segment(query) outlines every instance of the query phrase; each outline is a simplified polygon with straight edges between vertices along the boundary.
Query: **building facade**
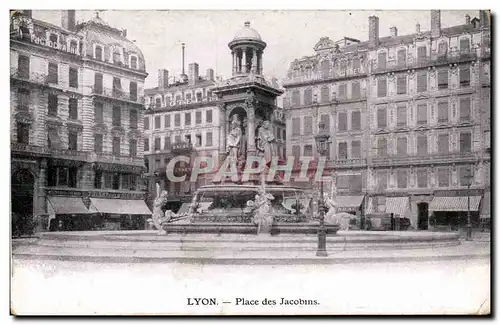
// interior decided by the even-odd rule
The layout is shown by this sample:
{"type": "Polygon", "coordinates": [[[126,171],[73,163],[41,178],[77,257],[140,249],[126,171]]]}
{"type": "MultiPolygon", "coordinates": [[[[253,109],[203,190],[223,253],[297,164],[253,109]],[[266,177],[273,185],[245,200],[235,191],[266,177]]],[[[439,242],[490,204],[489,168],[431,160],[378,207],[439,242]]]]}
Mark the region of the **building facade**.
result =
{"type": "Polygon", "coordinates": [[[335,42],[323,37],[315,47],[316,54],[293,62],[284,85],[286,89],[285,107],[289,116],[287,130],[290,135],[286,149],[294,155],[315,156],[314,135],[319,119],[324,121],[331,133],[331,143],[326,170],[334,176],[332,190],[337,196],[339,206],[362,215],[389,213],[408,218],[415,229],[427,229],[430,224],[454,224],[465,217],[469,202],[475,224],[481,215],[489,214],[490,158],[490,35],[489,12],[480,11],[479,19],[466,16],[463,25],[441,28],[440,11],[434,9],[431,13],[431,31],[421,31],[418,23],[414,34],[398,36],[397,27],[391,27],[389,37],[379,37],[378,17],[370,16],[368,41],[335,42]]]}
{"type": "Polygon", "coordinates": [[[125,228],[130,229],[144,227],[146,215],[151,213],[144,204],[145,192],[141,175],[144,171],[143,148],[143,86],[146,75],[144,58],[139,48],[126,38],[126,31],[113,28],[96,15],[92,20],[76,25],[75,10],[63,11],[61,27],[32,18],[31,10],[14,12],[11,16],[10,36],[11,83],[12,214],[26,214],[35,219],[39,230],[54,229],[125,228]]]}

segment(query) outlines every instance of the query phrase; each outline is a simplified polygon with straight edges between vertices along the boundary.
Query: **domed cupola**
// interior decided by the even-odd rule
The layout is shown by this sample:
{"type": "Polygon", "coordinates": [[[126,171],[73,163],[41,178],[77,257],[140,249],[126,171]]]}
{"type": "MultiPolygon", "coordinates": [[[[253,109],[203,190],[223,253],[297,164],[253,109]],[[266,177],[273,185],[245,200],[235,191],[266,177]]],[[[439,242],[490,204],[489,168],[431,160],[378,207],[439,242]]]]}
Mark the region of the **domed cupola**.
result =
{"type": "Polygon", "coordinates": [[[233,76],[247,75],[249,74],[262,75],[262,57],[266,44],[261,38],[260,34],[254,29],[250,27],[250,22],[245,22],[243,28],[238,31],[232,41],[228,45],[231,50],[233,59],[232,72],[233,76]]]}

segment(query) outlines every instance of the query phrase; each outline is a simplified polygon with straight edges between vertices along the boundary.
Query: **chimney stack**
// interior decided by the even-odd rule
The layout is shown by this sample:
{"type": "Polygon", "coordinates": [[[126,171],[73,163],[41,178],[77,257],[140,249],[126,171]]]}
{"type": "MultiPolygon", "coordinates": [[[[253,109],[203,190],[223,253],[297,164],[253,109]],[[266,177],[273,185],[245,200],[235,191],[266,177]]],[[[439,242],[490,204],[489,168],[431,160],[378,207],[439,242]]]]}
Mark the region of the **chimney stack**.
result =
{"type": "Polygon", "coordinates": [[[61,23],[63,28],[70,31],[75,31],[76,22],[75,17],[75,10],[65,10],[63,11],[62,12],[61,23]]]}
{"type": "Polygon", "coordinates": [[[440,36],[441,28],[441,19],[440,10],[431,10],[431,37],[436,38],[440,36]]]}
{"type": "Polygon", "coordinates": [[[398,31],[397,27],[391,27],[390,30],[390,35],[391,37],[395,37],[398,36],[398,31]]]}
{"type": "Polygon", "coordinates": [[[489,10],[479,10],[479,13],[480,27],[484,27],[489,28],[490,24],[490,22],[491,14],[489,10]]]}
{"type": "Polygon", "coordinates": [[[196,63],[193,63],[189,64],[189,85],[194,85],[198,82],[199,76],[199,65],[196,63]]]}
{"type": "Polygon", "coordinates": [[[158,90],[163,90],[167,88],[168,88],[169,71],[165,69],[159,69],[158,72],[158,90]]]}
{"type": "Polygon", "coordinates": [[[379,38],[379,18],[376,16],[370,16],[369,19],[369,47],[373,48],[378,46],[379,38]]]}
{"type": "Polygon", "coordinates": [[[207,69],[206,72],[206,76],[207,80],[214,81],[214,70],[212,69],[207,69]]]}
{"type": "Polygon", "coordinates": [[[420,33],[420,25],[418,22],[416,25],[416,32],[417,34],[420,33]]]}

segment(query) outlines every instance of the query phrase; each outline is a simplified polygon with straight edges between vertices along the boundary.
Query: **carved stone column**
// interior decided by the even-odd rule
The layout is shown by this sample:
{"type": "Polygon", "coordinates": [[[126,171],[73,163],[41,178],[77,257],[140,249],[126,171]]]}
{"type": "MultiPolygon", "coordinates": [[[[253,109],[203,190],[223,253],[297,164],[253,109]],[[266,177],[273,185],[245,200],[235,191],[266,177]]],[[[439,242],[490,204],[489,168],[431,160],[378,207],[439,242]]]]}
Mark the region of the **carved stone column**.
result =
{"type": "Polygon", "coordinates": [[[219,104],[219,121],[220,125],[219,132],[219,165],[220,165],[224,162],[226,155],[226,140],[227,136],[226,125],[226,110],[225,103],[221,103],[223,104],[219,104]]]}
{"type": "Polygon", "coordinates": [[[248,72],[246,68],[246,48],[244,48],[246,47],[242,48],[242,59],[241,68],[241,72],[246,73],[248,72]]]}
{"type": "Polygon", "coordinates": [[[262,58],[263,54],[263,51],[260,51],[258,57],[258,61],[259,69],[258,74],[262,74],[263,70],[263,62],[262,58]]]}
{"type": "Polygon", "coordinates": [[[231,52],[232,56],[232,66],[233,76],[236,75],[237,69],[237,51],[233,51],[231,52]]]}
{"type": "Polygon", "coordinates": [[[252,55],[252,62],[251,69],[252,73],[257,74],[257,51],[254,47],[252,55]]]}
{"type": "Polygon", "coordinates": [[[247,144],[248,144],[247,150],[248,152],[248,156],[252,156],[255,155],[256,151],[255,142],[255,108],[253,104],[249,105],[247,105],[248,127],[247,125],[248,133],[247,131],[248,136],[248,140],[247,144]]]}

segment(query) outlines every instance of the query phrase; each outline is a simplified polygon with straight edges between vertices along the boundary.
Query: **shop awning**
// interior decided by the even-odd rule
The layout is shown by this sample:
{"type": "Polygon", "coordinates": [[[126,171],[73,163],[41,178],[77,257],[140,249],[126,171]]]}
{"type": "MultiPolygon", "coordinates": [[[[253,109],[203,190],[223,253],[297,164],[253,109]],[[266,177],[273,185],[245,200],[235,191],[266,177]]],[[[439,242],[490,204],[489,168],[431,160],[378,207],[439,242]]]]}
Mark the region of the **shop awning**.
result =
{"type": "Polygon", "coordinates": [[[364,196],[336,196],[335,200],[337,204],[337,211],[349,211],[358,210],[360,206],[362,203],[364,196]]]}
{"type": "MultiPolygon", "coordinates": [[[[468,200],[466,195],[461,197],[434,197],[429,207],[429,211],[468,211],[468,200]]],[[[480,196],[470,196],[470,211],[478,211],[481,198],[480,196]]]]}
{"type": "Polygon", "coordinates": [[[151,212],[143,200],[133,200],[111,199],[107,199],[91,198],[92,205],[96,208],[98,212],[102,213],[117,214],[142,215],[147,215],[151,214],[151,212]]]}
{"type": "Polygon", "coordinates": [[[486,192],[483,198],[482,204],[481,205],[481,209],[480,218],[485,219],[491,218],[490,211],[491,207],[490,206],[490,192],[486,192]]]}
{"type": "Polygon", "coordinates": [[[380,204],[375,209],[374,198],[372,197],[368,199],[367,207],[365,214],[384,213],[393,213],[397,217],[410,217],[410,206],[408,197],[385,197],[384,204],[380,204]]]}
{"type": "Polygon", "coordinates": [[[90,210],[86,208],[83,202],[81,197],[48,197],[49,203],[49,215],[52,209],[55,214],[88,214],[96,212],[96,211],[92,209],[90,210]]]}

